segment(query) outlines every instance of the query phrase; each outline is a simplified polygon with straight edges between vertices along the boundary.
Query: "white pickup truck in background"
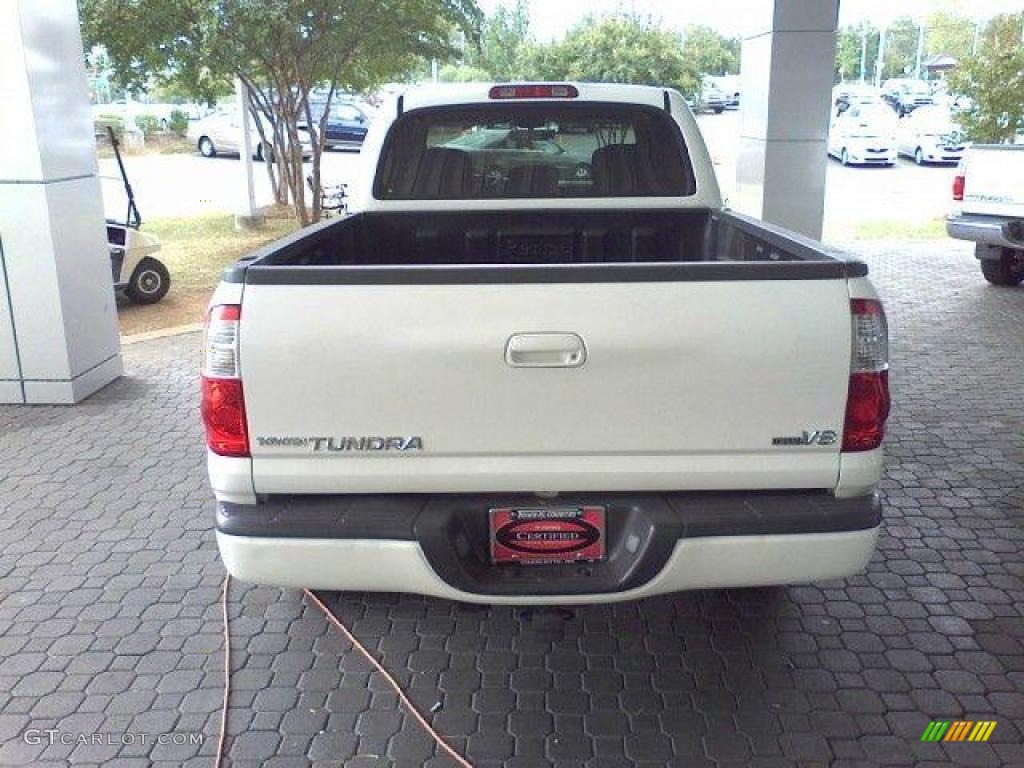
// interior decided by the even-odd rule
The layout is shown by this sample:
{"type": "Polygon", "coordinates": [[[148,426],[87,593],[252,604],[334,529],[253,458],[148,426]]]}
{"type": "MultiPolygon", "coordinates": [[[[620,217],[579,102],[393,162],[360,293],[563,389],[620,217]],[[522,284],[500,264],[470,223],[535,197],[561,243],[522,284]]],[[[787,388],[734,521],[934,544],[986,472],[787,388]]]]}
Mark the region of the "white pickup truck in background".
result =
{"type": "Polygon", "coordinates": [[[815,242],[723,208],[713,168],[693,116],[678,92],[653,87],[551,83],[433,88],[406,92],[374,122],[363,149],[364,170],[351,215],[304,230],[229,267],[211,302],[201,371],[210,481],[217,498],[217,539],[226,568],[239,579],[280,586],[409,592],[483,603],[562,603],[622,600],[686,589],[780,584],[841,577],[862,570],[873,552],[880,523],[881,440],[889,408],[886,318],[863,264],[815,242]]]}
{"type": "Polygon", "coordinates": [[[994,285],[1013,286],[1024,282],[1024,145],[975,145],[969,147],[957,170],[953,185],[954,212],[947,218],[947,232],[951,237],[976,242],[976,252],[984,278],[994,285]]]}

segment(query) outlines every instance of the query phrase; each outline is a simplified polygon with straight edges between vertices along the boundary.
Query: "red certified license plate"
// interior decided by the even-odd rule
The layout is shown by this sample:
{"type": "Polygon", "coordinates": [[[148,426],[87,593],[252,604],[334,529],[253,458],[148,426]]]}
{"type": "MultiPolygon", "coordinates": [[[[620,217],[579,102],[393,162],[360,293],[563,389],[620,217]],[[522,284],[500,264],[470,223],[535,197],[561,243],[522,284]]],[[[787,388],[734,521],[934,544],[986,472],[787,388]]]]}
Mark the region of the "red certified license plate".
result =
{"type": "Polygon", "coordinates": [[[496,508],[490,510],[490,546],[493,563],[565,563],[602,560],[605,556],[605,508],[597,506],[550,508],[496,508]]]}

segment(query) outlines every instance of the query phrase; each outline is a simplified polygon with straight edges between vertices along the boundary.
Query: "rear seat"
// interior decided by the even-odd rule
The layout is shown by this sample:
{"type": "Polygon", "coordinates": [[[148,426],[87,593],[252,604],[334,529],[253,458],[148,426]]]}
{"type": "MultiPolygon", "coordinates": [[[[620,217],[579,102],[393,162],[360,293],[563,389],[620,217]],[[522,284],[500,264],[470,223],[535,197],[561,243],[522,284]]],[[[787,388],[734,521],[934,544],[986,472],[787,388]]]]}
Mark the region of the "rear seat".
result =
{"type": "Polygon", "coordinates": [[[619,195],[652,194],[660,188],[647,156],[637,152],[637,146],[632,144],[610,144],[593,151],[591,172],[593,188],[598,195],[619,195]]]}
{"type": "Polygon", "coordinates": [[[517,197],[552,197],[557,196],[559,189],[559,175],[556,168],[546,165],[520,165],[512,167],[509,171],[508,182],[508,194],[517,197]]]}
{"type": "Polygon", "coordinates": [[[463,197],[470,188],[472,179],[470,159],[465,151],[441,147],[430,147],[424,151],[412,187],[412,196],[430,199],[449,199],[463,197]]]}

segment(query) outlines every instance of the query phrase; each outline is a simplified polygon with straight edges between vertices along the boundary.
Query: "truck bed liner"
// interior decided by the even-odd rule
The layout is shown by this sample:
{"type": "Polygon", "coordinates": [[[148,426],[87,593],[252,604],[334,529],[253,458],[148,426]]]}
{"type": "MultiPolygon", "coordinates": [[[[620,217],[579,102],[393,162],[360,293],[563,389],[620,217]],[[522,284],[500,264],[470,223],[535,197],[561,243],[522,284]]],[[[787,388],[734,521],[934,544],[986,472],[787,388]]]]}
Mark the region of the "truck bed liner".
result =
{"type": "Polygon", "coordinates": [[[472,211],[363,213],[318,225],[266,247],[225,270],[225,281],[258,284],[365,284],[515,282],[631,282],[695,280],[832,279],[867,275],[866,265],[842,253],[731,211],[638,209],[618,211],[472,211]]]}

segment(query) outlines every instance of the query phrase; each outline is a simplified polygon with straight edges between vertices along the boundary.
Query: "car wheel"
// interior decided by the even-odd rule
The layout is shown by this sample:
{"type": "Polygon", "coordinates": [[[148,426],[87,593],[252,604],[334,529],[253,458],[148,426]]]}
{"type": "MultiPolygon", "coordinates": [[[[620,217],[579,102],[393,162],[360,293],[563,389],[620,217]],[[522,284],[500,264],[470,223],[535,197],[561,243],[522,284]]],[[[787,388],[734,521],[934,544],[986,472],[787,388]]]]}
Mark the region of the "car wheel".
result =
{"type": "Polygon", "coordinates": [[[712,110],[716,114],[720,114],[724,111],[724,107],[717,107],[712,110]]]}
{"type": "Polygon", "coordinates": [[[198,146],[199,151],[202,156],[209,158],[215,157],[217,153],[215,146],[210,138],[206,136],[204,136],[199,139],[198,146]]]}
{"type": "Polygon", "coordinates": [[[132,274],[125,291],[130,300],[138,304],[152,304],[161,300],[168,292],[170,285],[170,275],[165,265],[158,260],[146,257],[139,263],[132,274]]]}
{"type": "Polygon", "coordinates": [[[1010,254],[1005,254],[998,259],[980,259],[981,270],[985,279],[991,284],[999,286],[1017,286],[1024,280],[1024,264],[1019,263],[1010,254]]]}
{"type": "Polygon", "coordinates": [[[843,147],[840,153],[840,161],[842,165],[847,166],[849,165],[849,157],[847,149],[843,147]]]}
{"type": "Polygon", "coordinates": [[[915,151],[914,158],[916,164],[922,167],[925,163],[923,152],[921,147],[917,147],[915,151]]]}

